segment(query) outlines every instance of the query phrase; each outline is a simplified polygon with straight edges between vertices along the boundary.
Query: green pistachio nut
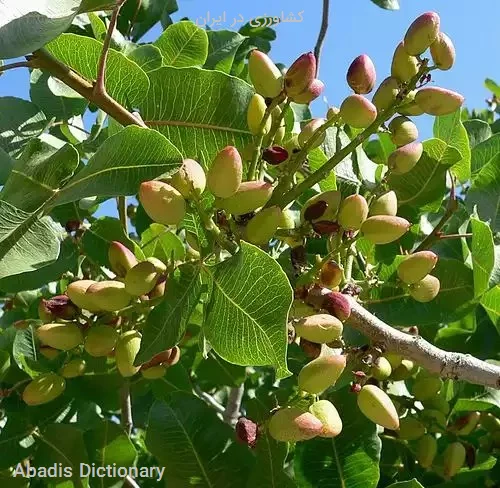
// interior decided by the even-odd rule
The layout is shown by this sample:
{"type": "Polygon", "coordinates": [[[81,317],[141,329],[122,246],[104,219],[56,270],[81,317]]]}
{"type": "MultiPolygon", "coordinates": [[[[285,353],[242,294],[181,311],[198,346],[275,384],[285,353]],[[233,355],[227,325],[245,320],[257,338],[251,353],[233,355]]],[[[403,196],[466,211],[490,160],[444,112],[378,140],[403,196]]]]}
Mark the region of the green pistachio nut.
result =
{"type": "Polygon", "coordinates": [[[376,380],[381,381],[388,379],[392,372],[392,367],[388,360],[384,356],[380,356],[373,362],[370,371],[371,376],[373,376],[376,380]]]}
{"type": "Polygon", "coordinates": [[[331,289],[335,288],[339,286],[343,278],[343,268],[339,266],[336,262],[329,260],[324,263],[321,268],[319,276],[319,283],[323,286],[331,289]]]}
{"type": "Polygon", "coordinates": [[[70,361],[64,365],[61,369],[60,373],[62,377],[67,378],[74,378],[83,375],[86,369],[86,363],[84,359],[79,358],[75,358],[70,361]]]}
{"type": "Polygon", "coordinates": [[[128,272],[125,278],[125,290],[129,295],[136,296],[145,295],[152,291],[156,284],[159,276],[156,268],[154,264],[148,261],[142,261],[135,266],[130,270],[128,272]]]}
{"type": "Polygon", "coordinates": [[[114,312],[126,307],[130,302],[132,297],[126,292],[124,283],[116,281],[103,281],[92,284],[87,290],[87,293],[94,303],[101,311],[114,312]]]}
{"type": "Polygon", "coordinates": [[[406,417],[402,419],[401,418],[398,435],[400,439],[412,441],[421,438],[425,434],[426,430],[425,426],[418,420],[412,417],[406,417]]]}
{"type": "Polygon", "coordinates": [[[397,367],[401,365],[403,358],[401,355],[393,353],[388,353],[384,354],[384,356],[389,362],[390,364],[392,369],[396,369],[397,367]]]}
{"type": "Polygon", "coordinates": [[[117,367],[120,373],[124,377],[130,377],[135,375],[139,370],[141,366],[134,366],[135,359],[140,349],[142,335],[138,331],[130,330],[121,335],[116,345],[115,352],[115,358],[117,367]]]}
{"type": "Polygon", "coordinates": [[[408,379],[415,374],[419,367],[412,361],[407,359],[403,359],[400,365],[395,368],[392,373],[391,378],[392,381],[402,381],[408,379]]]}
{"type": "Polygon", "coordinates": [[[340,109],[340,114],[343,121],[344,122],[354,128],[366,128],[374,122],[377,116],[377,110],[376,106],[362,95],[355,94],[347,97],[342,103],[340,109]]]}
{"type": "Polygon", "coordinates": [[[295,95],[289,97],[294,103],[301,104],[306,104],[306,105],[310,103],[314,100],[319,97],[324,90],[324,83],[318,79],[314,79],[306,89],[302,93],[295,95]]]}
{"type": "Polygon", "coordinates": [[[396,116],[390,123],[388,127],[391,133],[390,137],[393,143],[398,147],[406,145],[413,142],[417,140],[418,136],[418,131],[417,127],[408,117],[404,116],[396,116]]]}
{"type": "Polygon", "coordinates": [[[341,192],[337,190],[330,190],[314,196],[307,200],[301,210],[301,221],[310,220],[311,222],[322,221],[334,221],[337,219],[337,215],[341,200],[341,192]],[[310,207],[313,207],[312,211],[307,212],[313,214],[309,216],[306,213],[310,207]],[[319,204],[314,207],[312,206],[319,203],[317,202],[324,202],[324,204],[319,204]]]}
{"type": "Polygon", "coordinates": [[[171,186],[175,188],[186,199],[196,196],[200,196],[204,192],[206,185],[206,177],[204,169],[197,161],[187,158],[189,159],[184,159],[182,164],[178,171],[171,177],[170,182],[171,186]]]}
{"type": "Polygon", "coordinates": [[[445,479],[450,479],[454,477],[462,467],[464,465],[466,458],[466,451],[464,446],[459,442],[454,442],[449,444],[445,450],[443,456],[443,472],[445,479]]]}
{"type": "Polygon", "coordinates": [[[447,70],[451,69],[455,61],[455,49],[453,43],[449,37],[443,32],[439,32],[439,33],[435,41],[431,44],[430,49],[431,55],[435,65],[441,70],[447,70]]]}
{"type": "Polygon", "coordinates": [[[435,433],[442,433],[445,431],[447,423],[447,419],[446,415],[442,412],[438,410],[434,409],[429,409],[425,408],[420,415],[421,420],[426,423],[428,432],[435,433]]]}
{"type": "Polygon", "coordinates": [[[141,369],[141,374],[144,378],[152,380],[161,378],[165,375],[167,368],[167,366],[162,365],[158,365],[145,369],[141,369]]]}
{"type": "Polygon", "coordinates": [[[415,76],[416,76],[419,70],[419,62],[417,58],[408,54],[405,49],[404,45],[404,41],[401,41],[396,48],[393,57],[391,67],[391,76],[398,79],[400,82],[404,83],[410,81],[415,76]]]}
{"type": "Polygon", "coordinates": [[[313,315],[317,313],[315,309],[311,306],[298,299],[295,299],[292,304],[289,314],[289,319],[299,319],[313,315]]]}
{"type": "Polygon", "coordinates": [[[282,214],[281,208],[277,206],[273,206],[260,211],[249,221],[246,227],[245,234],[246,240],[256,245],[263,245],[269,242],[269,241],[275,233],[281,220],[282,214]]]}
{"type": "Polygon", "coordinates": [[[309,407],[309,412],[322,422],[323,428],[319,437],[332,438],[340,434],[342,430],[342,421],[338,412],[334,405],[329,400],[318,400],[309,407]]]}
{"type": "Polygon", "coordinates": [[[480,418],[480,426],[485,430],[492,433],[500,431],[500,419],[493,414],[488,412],[482,412],[480,418]]]}
{"type": "Polygon", "coordinates": [[[242,183],[235,194],[228,198],[222,199],[216,201],[216,206],[224,210],[228,213],[235,215],[242,215],[256,210],[265,205],[270,198],[271,197],[273,188],[271,184],[261,181],[248,181],[242,183]]]}
{"type": "Polygon", "coordinates": [[[289,209],[284,209],[281,214],[280,220],[279,223],[278,228],[291,230],[292,229],[296,228],[295,221],[295,217],[293,212],[289,209]]]}
{"type": "Polygon", "coordinates": [[[102,357],[107,356],[112,352],[116,345],[119,338],[119,335],[116,329],[108,325],[92,325],[86,333],[84,347],[88,355],[95,357],[102,357]]]}
{"type": "Polygon", "coordinates": [[[304,317],[294,324],[297,335],[311,342],[318,343],[328,343],[340,339],[343,331],[343,325],[341,321],[335,317],[329,314],[317,314],[308,317],[304,317]]]}
{"type": "Polygon", "coordinates": [[[433,463],[437,453],[437,442],[434,436],[430,434],[426,434],[419,439],[416,449],[416,458],[419,463],[423,468],[427,469],[431,467],[433,463]]]}
{"type": "Polygon", "coordinates": [[[29,383],[25,388],[22,395],[23,401],[30,406],[35,406],[47,403],[55,399],[63,393],[66,386],[66,382],[64,378],[54,373],[46,373],[37,377],[29,383]]]}
{"type": "Polygon", "coordinates": [[[248,71],[250,79],[257,93],[266,98],[274,98],[279,95],[283,88],[283,76],[281,72],[270,58],[264,53],[258,50],[254,50],[249,54],[248,65],[248,71]]]}
{"type": "Polygon", "coordinates": [[[432,398],[438,394],[443,384],[441,378],[434,376],[421,376],[419,375],[412,386],[411,391],[413,395],[416,399],[420,401],[424,401],[428,400],[432,398]]]}
{"type": "Polygon", "coordinates": [[[129,269],[130,269],[138,263],[138,261],[133,252],[121,243],[117,241],[111,241],[108,251],[108,257],[112,271],[119,277],[124,277],[129,269]]]}
{"type": "Polygon", "coordinates": [[[450,406],[449,404],[444,398],[440,397],[434,397],[429,399],[422,402],[426,410],[427,409],[431,409],[436,410],[441,412],[445,415],[448,415],[450,411],[450,406]]]}
{"type": "Polygon", "coordinates": [[[460,94],[451,90],[438,87],[424,87],[419,90],[415,96],[415,101],[424,112],[430,115],[438,116],[450,114],[458,110],[462,105],[464,101],[464,97],[460,94]]]}
{"type": "Polygon", "coordinates": [[[287,71],[285,75],[285,91],[289,97],[294,97],[304,92],[314,80],[316,75],[316,58],[312,52],[308,52],[297,58],[287,71]]]}
{"type": "Polygon", "coordinates": [[[53,348],[49,346],[41,345],[39,349],[40,352],[43,356],[51,361],[55,359],[60,353],[61,351],[57,349],[53,348]]]}
{"type": "Polygon", "coordinates": [[[406,32],[404,39],[404,46],[406,51],[409,55],[416,56],[421,54],[428,49],[438,36],[440,24],[440,19],[438,14],[434,12],[426,12],[415,19],[406,32]]]}
{"type": "Polygon", "coordinates": [[[68,285],[66,293],[72,302],[80,308],[87,310],[91,312],[96,312],[100,309],[94,304],[92,299],[86,292],[90,286],[96,283],[96,281],[90,280],[78,280],[68,285]]]}
{"type": "Polygon", "coordinates": [[[371,204],[369,210],[369,216],[381,215],[396,216],[398,208],[397,196],[395,192],[391,190],[383,194],[374,200],[371,204]]]}
{"type": "Polygon", "coordinates": [[[400,147],[394,151],[389,155],[387,163],[389,168],[393,174],[400,175],[407,173],[412,170],[419,161],[423,153],[423,146],[421,142],[416,141],[400,147]]]}
{"type": "MultiPolygon", "coordinates": [[[[315,133],[327,120],[322,118],[317,118],[312,120],[307,124],[303,127],[302,131],[298,134],[298,142],[301,147],[305,147],[304,146],[315,133]]],[[[326,135],[326,131],[321,135],[316,140],[310,147],[311,150],[318,147],[324,142],[326,135]]]]}
{"type": "Polygon", "coordinates": [[[142,183],[139,190],[139,199],[146,213],[154,221],[166,225],[178,225],[184,218],[186,210],[186,203],[184,198],[179,191],[172,186],[164,182],[158,181],[148,181],[142,183]]]}
{"type": "Polygon", "coordinates": [[[391,76],[387,78],[382,81],[374,95],[373,94],[372,102],[375,106],[378,112],[381,112],[387,109],[395,102],[399,92],[400,84],[397,78],[391,76]]]}
{"type": "Polygon", "coordinates": [[[319,435],[323,432],[323,423],[311,413],[296,407],[286,407],[278,410],[271,418],[268,424],[268,431],[270,436],[277,441],[282,442],[297,442],[311,439],[319,435]]]}
{"type": "Polygon", "coordinates": [[[367,239],[371,241],[374,244],[386,244],[395,241],[401,237],[410,229],[411,225],[408,221],[401,217],[384,215],[378,215],[376,216],[368,217],[363,223],[361,227],[361,231],[367,239]]]}
{"type": "Polygon", "coordinates": [[[366,94],[371,92],[374,87],[376,80],[376,72],[374,64],[370,57],[365,54],[363,54],[354,59],[347,72],[346,79],[348,84],[356,94],[366,94]]]}
{"type": "Polygon", "coordinates": [[[440,289],[440,282],[438,278],[431,275],[427,275],[426,277],[410,286],[409,292],[413,299],[417,301],[422,303],[426,303],[433,300],[438,294],[440,289]]]}
{"type": "Polygon", "coordinates": [[[358,394],[357,401],[358,406],[362,413],[371,421],[385,428],[392,430],[397,430],[399,427],[399,418],[396,409],[389,396],[381,389],[374,385],[365,385],[358,394]]]}
{"type": "MultiPolygon", "coordinates": [[[[261,131],[260,127],[264,117],[267,107],[266,103],[263,97],[258,94],[254,94],[251,99],[248,107],[247,114],[247,122],[250,132],[254,135],[259,135],[261,131]]],[[[264,135],[268,134],[271,128],[272,118],[269,116],[262,130],[262,134],[264,135]]]]}
{"type": "Polygon", "coordinates": [[[357,195],[350,195],[343,200],[340,207],[337,220],[341,227],[347,230],[359,230],[366,219],[368,215],[369,208],[366,200],[363,196],[355,194],[357,195]]]}
{"type": "Polygon", "coordinates": [[[154,265],[156,272],[160,274],[165,272],[167,271],[167,267],[165,263],[159,259],[155,257],[148,257],[145,261],[149,262],[154,265]]]}
{"type": "Polygon", "coordinates": [[[235,194],[240,186],[242,179],[242,173],[243,169],[241,156],[235,146],[227,146],[217,154],[207,174],[207,184],[208,188],[213,195],[220,198],[228,198],[235,194]]]}
{"type": "Polygon", "coordinates": [[[401,115],[412,116],[418,116],[424,114],[424,111],[420,107],[415,101],[415,97],[417,93],[417,90],[411,90],[407,95],[404,100],[402,104],[398,109],[398,111],[401,115]]]}
{"type": "Polygon", "coordinates": [[[407,284],[413,284],[420,281],[434,269],[438,260],[438,256],[432,251],[419,251],[408,256],[400,263],[397,269],[397,274],[402,281],[407,284]]]}
{"type": "Polygon", "coordinates": [[[319,394],[335,384],[338,379],[345,368],[346,364],[346,357],[342,355],[335,355],[328,353],[317,358],[311,361],[302,368],[298,376],[298,386],[300,390],[313,394],[319,394]]]}
{"type": "Polygon", "coordinates": [[[78,346],[83,343],[83,334],[79,327],[73,323],[50,323],[39,326],[37,330],[37,334],[41,342],[46,345],[58,350],[68,351],[78,346]]]}

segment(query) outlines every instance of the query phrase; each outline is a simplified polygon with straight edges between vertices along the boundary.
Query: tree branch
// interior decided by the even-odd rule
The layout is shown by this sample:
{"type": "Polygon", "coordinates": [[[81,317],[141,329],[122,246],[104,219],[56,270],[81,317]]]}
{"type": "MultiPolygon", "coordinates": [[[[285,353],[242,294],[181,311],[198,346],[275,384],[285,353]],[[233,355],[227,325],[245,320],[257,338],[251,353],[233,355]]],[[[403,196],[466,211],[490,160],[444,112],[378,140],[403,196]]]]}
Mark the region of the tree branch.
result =
{"type": "Polygon", "coordinates": [[[131,403],[130,390],[130,383],[126,380],[123,384],[120,392],[121,400],[121,424],[129,437],[132,430],[133,424],[131,403]]]}
{"type": "Polygon", "coordinates": [[[98,67],[98,72],[96,81],[94,85],[93,91],[95,95],[106,95],[105,80],[105,74],[108,54],[110,46],[112,35],[116,26],[119,13],[121,8],[125,2],[125,0],[118,0],[118,1],[112,13],[110,21],[104,41],[98,67]]]}
{"type": "Polygon", "coordinates": [[[52,76],[54,76],[73,89],[82,96],[100,108],[119,123],[126,126],[135,124],[145,128],[148,128],[145,124],[106,93],[104,94],[94,94],[93,85],[69,67],[57,59],[44,49],[34,51],[32,59],[34,59],[38,68],[45,70],[52,76]]]}
{"type": "Polygon", "coordinates": [[[314,49],[314,53],[316,60],[316,78],[318,77],[319,71],[320,60],[321,52],[326,35],[328,28],[329,14],[330,0],[323,0],[322,19],[321,25],[316,44],[314,49]]]}
{"type": "Polygon", "coordinates": [[[223,418],[225,422],[231,425],[235,425],[240,415],[240,411],[241,403],[243,397],[244,391],[244,386],[243,384],[239,387],[235,387],[231,388],[229,394],[227,403],[223,414],[223,418]]]}
{"type": "Polygon", "coordinates": [[[431,344],[419,336],[410,335],[393,328],[382,321],[369,312],[360,303],[349,297],[351,305],[351,315],[347,322],[351,326],[371,339],[373,343],[379,346],[385,351],[396,353],[414,361],[432,373],[436,373],[445,378],[464,381],[493,388],[500,389],[500,367],[480,360],[470,355],[444,351],[431,344]]]}
{"type": "Polygon", "coordinates": [[[33,62],[29,60],[26,61],[16,62],[0,66],[0,74],[5,71],[22,67],[32,68],[35,67],[33,62]]]}

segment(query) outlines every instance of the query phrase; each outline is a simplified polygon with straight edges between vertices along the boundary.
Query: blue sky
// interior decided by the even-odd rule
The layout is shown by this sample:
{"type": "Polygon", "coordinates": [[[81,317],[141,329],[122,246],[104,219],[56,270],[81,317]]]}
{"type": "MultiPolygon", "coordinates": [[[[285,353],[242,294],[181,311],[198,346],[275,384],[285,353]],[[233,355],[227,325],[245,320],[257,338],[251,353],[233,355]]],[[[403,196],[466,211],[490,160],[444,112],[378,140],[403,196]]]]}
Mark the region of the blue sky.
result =
{"type": "MultiPolygon", "coordinates": [[[[496,19],[500,19],[500,2],[496,0],[483,0],[472,2],[461,0],[400,0],[401,8],[397,11],[388,11],[378,8],[369,0],[353,0],[340,2],[331,0],[330,26],[324,46],[321,62],[320,77],[326,86],[324,94],[330,104],[338,106],[350,92],[345,80],[345,73],[352,59],[363,53],[368,54],[376,65],[378,82],[388,75],[394,49],[415,17],[426,11],[433,10],[439,13],[441,20],[441,29],[450,36],[455,45],[457,53],[456,63],[452,70],[445,72],[435,71],[433,77],[435,85],[455,90],[463,94],[468,108],[483,108],[489,93],[484,87],[484,79],[488,77],[500,82],[500,30],[496,26],[496,19]]],[[[193,20],[207,18],[209,12],[212,19],[221,17],[225,11],[226,23],[219,28],[230,29],[234,19],[243,17],[246,21],[258,16],[280,16],[283,10],[286,16],[302,12],[302,22],[276,25],[277,37],[270,54],[273,60],[288,65],[300,54],[313,49],[316,39],[321,17],[322,0],[253,0],[249,2],[237,2],[233,0],[178,0],[180,10],[174,16],[174,21],[186,16],[193,20]]],[[[14,96],[29,99],[29,73],[25,68],[5,72],[0,78],[0,96],[14,96]]],[[[416,118],[422,139],[432,137],[432,118],[426,115],[416,118]]],[[[326,106],[322,100],[317,100],[312,107],[315,116],[324,116],[326,106]]],[[[152,42],[161,32],[158,26],[143,40],[152,42]]]]}

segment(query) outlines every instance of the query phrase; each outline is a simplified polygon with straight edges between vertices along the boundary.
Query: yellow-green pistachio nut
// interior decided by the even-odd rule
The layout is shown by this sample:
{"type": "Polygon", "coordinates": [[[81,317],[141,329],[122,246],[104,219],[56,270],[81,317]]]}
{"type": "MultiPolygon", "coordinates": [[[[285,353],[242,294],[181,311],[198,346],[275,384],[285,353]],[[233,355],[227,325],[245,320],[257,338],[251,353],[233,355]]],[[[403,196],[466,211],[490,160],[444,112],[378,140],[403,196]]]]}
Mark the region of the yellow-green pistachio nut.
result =
{"type": "Polygon", "coordinates": [[[236,147],[232,146],[228,146],[218,153],[212,163],[207,175],[207,184],[208,188],[213,195],[220,198],[228,198],[236,193],[242,181],[242,173],[243,169],[241,156],[236,147]]]}
{"type": "Polygon", "coordinates": [[[134,375],[139,371],[140,366],[134,366],[135,359],[140,349],[142,335],[138,331],[130,330],[121,335],[116,345],[115,352],[115,358],[118,370],[123,377],[130,377],[134,375]]]}
{"type": "Polygon", "coordinates": [[[186,203],[184,198],[179,191],[172,186],[164,182],[154,180],[141,183],[139,191],[139,199],[146,213],[154,221],[166,225],[178,225],[184,218],[186,211],[186,203]]]}

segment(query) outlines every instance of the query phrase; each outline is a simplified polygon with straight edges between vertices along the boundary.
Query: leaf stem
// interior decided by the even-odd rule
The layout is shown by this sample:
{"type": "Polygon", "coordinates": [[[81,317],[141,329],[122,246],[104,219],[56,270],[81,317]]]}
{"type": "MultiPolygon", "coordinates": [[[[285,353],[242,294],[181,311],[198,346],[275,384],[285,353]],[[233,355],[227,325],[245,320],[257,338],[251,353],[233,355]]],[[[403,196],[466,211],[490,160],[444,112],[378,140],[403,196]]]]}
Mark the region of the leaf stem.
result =
{"type": "Polygon", "coordinates": [[[16,62],[8,64],[7,64],[0,66],[0,73],[2,73],[9,70],[19,68],[21,67],[34,68],[36,67],[36,65],[32,60],[29,60],[25,61],[16,62]]]}
{"type": "Polygon", "coordinates": [[[119,216],[119,218],[125,233],[127,237],[128,236],[128,232],[127,209],[127,197],[125,196],[118,196],[117,199],[117,205],[119,216]]]}
{"type": "Polygon", "coordinates": [[[112,13],[110,21],[103,44],[103,48],[102,49],[98,67],[98,71],[96,81],[93,88],[94,95],[98,96],[107,94],[105,86],[105,74],[108,54],[112,37],[117,21],[120,10],[126,0],[118,0],[118,1],[112,13]]]}
{"type": "Polygon", "coordinates": [[[121,405],[121,424],[128,436],[130,436],[132,429],[133,425],[132,412],[130,392],[130,384],[127,378],[124,382],[120,391],[121,405]]]}

